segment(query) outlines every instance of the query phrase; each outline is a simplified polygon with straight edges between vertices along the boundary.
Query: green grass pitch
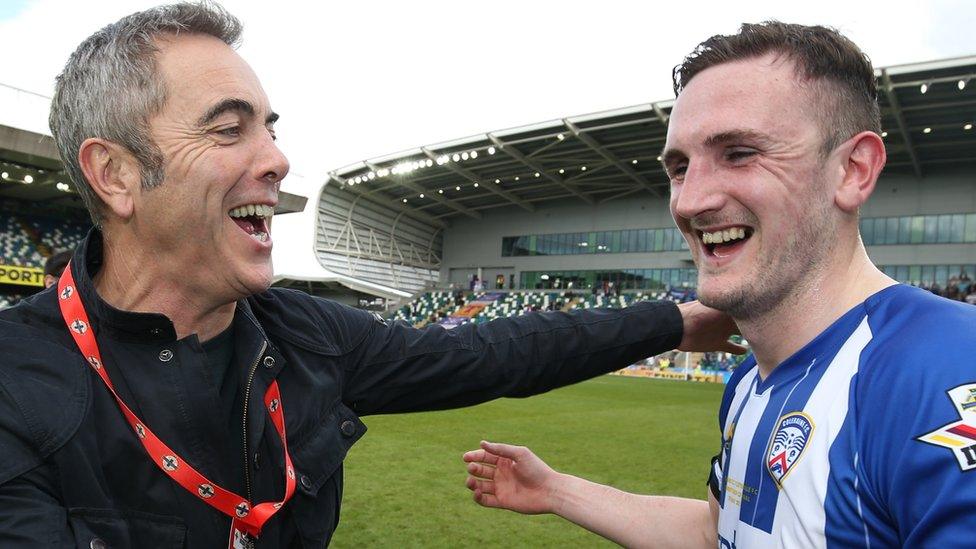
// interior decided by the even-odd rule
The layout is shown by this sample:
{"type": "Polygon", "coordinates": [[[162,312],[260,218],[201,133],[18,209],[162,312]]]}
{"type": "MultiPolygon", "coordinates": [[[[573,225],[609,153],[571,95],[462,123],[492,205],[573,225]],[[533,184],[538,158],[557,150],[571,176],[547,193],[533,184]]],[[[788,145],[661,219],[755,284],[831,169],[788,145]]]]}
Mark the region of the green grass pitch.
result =
{"type": "Polygon", "coordinates": [[[704,498],[710,457],[717,451],[719,440],[717,413],[724,385],[605,376],[528,399],[502,399],[472,408],[453,411],[366,417],[369,433],[351,449],[345,465],[345,491],[340,525],[333,539],[333,547],[524,547],[611,546],[607,542],[555,516],[524,516],[476,505],[463,484],[466,475],[460,455],[483,439],[529,446],[555,469],[634,492],[704,498]]]}

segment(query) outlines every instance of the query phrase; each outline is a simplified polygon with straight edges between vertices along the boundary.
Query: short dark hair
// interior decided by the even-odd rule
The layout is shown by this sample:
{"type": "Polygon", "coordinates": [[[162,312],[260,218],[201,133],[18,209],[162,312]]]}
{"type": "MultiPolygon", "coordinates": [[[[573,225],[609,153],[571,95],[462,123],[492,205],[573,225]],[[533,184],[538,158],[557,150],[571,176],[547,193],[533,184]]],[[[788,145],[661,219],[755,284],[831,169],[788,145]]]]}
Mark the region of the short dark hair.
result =
{"type": "Polygon", "coordinates": [[[64,250],[50,256],[46,261],[44,267],[44,274],[56,277],[60,277],[72,256],[74,251],[68,250],[64,250]]]}
{"type": "Polygon", "coordinates": [[[820,86],[821,105],[824,134],[823,151],[828,153],[841,143],[862,131],[881,132],[880,111],[877,100],[877,85],[871,61],[852,41],[833,28],[768,21],[756,24],[742,24],[738,33],[730,35],[715,35],[700,43],[673,71],[674,92],[677,97],[697,74],[710,67],[724,63],[758,57],[771,53],[780,54],[793,62],[797,73],[803,80],[820,86]]]}

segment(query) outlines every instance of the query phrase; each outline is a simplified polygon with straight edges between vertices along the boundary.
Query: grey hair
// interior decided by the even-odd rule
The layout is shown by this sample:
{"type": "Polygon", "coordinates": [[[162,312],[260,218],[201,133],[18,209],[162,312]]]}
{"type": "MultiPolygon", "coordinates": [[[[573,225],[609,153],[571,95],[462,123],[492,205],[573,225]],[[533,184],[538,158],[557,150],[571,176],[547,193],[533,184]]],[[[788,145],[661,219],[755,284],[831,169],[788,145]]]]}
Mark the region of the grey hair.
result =
{"type": "Polygon", "coordinates": [[[215,2],[197,3],[186,2],[156,7],[129,15],[101,29],[83,41],[70,57],[63,71],[57,78],[49,119],[50,128],[62,160],[88,210],[94,224],[99,227],[104,217],[104,204],[85,178],[78,161],[79,148],[86,139],[97,137],[122,145],[135,156],[140,164],[141,186],[147,190],[162,183],[164,172],[162,153],[150,136],[149,119],[162,109],[166,100],[166,86],[156,71],[157,39],[165,35],[194,34],[210,35],[235,48],[239,42],[243,27],[240,21],[215,2]]]}

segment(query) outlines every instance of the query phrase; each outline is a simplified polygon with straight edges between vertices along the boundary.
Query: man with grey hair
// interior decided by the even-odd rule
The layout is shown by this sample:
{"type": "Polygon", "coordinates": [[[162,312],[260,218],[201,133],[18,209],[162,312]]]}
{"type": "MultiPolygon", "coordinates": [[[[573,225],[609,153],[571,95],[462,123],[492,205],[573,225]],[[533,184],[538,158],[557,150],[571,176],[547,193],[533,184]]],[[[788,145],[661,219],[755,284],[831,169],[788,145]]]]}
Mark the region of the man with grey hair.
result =
{"type": "Polygon", "coordinates": [[[0,546],[243,547],[324,546],[337,526],[342,488],[341,464],[348,450],[366,431],[360,415],[460,407],[504,396],[524,397],[601,374],[675,347],[691,350],[731,349],[726,339],[734,327],[727,318],[698,304],[645,303],[626,309],[531,315],[447,331],[437,326],[422,330],[382,321],[368,313],[296,292],[268,288],[272,279],[270,227],[279,187],[290,166],[275,144],[275,114],[253,70],[234,52],[241,24],[216,4],[176,4],[133,14],[95,33],[78,46],[58,80],[50,123],[64,161],[97,226],[75,253],[59,284],[0,314],[0,449],[0,546]]]}

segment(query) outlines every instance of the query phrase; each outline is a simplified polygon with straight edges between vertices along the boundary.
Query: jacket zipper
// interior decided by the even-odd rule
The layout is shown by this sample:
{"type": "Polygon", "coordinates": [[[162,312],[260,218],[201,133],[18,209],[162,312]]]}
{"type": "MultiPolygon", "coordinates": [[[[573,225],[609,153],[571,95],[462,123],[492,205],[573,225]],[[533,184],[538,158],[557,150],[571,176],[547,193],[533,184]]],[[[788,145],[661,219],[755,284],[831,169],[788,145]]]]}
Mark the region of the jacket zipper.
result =
{"type": "Polygon", "coordinates": [[[250,464],[249,460],[248,437],[247,431],[248,421],[247,423],[249,398],[252,382],[261,359],[267,348],[267,342],[263,341],[261,349],[249,371],[243,404],[243,438],[245,483],[247,500],[250,503],[252,499],[249,470],[250,464]]]}

